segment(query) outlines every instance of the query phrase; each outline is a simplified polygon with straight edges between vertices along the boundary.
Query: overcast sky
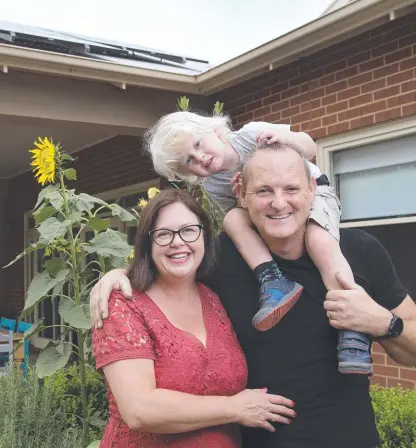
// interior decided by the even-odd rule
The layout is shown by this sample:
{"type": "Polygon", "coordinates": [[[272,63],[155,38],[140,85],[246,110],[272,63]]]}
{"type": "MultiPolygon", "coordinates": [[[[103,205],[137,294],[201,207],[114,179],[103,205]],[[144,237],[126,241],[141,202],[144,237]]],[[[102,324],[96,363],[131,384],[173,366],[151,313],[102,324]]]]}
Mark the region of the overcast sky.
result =
{"type": "Polygon", "coordinates": [[[52,29],[131,43],[207,60],[215,65],[230,59],[316,19],[332,0],[73,0],[66,2],[55,0],[21,0],[7,1],[3,0],[0,12],[0,19],[52,29]]]}

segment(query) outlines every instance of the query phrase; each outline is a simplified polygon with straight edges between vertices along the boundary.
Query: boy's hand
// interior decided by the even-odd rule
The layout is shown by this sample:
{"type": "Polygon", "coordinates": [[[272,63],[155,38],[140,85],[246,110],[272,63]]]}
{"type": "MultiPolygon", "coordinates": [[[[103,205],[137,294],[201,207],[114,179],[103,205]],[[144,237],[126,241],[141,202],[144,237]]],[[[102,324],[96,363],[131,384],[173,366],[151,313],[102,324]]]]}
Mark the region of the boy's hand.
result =
{"type": "Polygon", "coordinates": [[[258,143],[266,140],[268,144],[279,143],[282,145],[289,145],[296,148],[303,156],[307,160],[314,158],[316,155],[316,145],[312,138],[307,134],[303,132],[294,132],[284,127],[278,127],[275,129],[269,129],[259,134],[257,138],[258,143]]]}
{"type": "Polygon", "coordinates": [[[241,183],[241,172],[237,172],[233,177],[230,182],[230,183],[232,187],[232,193],[235,195],[237,195],[237,184],[241,183]]]}

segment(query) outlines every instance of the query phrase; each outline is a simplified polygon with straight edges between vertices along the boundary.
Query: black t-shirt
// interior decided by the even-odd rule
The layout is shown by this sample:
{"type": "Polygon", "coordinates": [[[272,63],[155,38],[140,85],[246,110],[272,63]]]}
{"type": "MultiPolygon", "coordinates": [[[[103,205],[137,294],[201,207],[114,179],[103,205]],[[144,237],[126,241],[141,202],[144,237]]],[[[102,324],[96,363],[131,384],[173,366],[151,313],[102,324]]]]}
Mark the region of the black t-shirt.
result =
{"type": "MultiPolygon", "coordinates": [[[[326,291],[319,272],[307,254],[296,260],[290,260],[274,257],[285,276],[303,285],[304,290],[299,300],[284,318],[271,330],[264,332],[256,331],[251,322],[258,309],[258,285],[254,276],[228,237],[223,233],[219,238],[220,250],[217,269],[208,284],[219,296],[230,318],[247,359],[249,373],[248,388],[268,387],[269,392],[284,396],[294,401],[297,414],[290,425],[276,425],[276,433],[270,433],[261,429],[243,429],[244,448],[374,448],[379,444],[369,393],[369,380],[365,375],[341,375],[337,369],[337,331],[330,326],[323,305],[326,291]]],[[[376,302],[389,309],[397,307],[408,294],[399,280],[389,255],[377,239],[361,230],[341,230],[340,245],[353,270],[356,281],[376,302]]]]}

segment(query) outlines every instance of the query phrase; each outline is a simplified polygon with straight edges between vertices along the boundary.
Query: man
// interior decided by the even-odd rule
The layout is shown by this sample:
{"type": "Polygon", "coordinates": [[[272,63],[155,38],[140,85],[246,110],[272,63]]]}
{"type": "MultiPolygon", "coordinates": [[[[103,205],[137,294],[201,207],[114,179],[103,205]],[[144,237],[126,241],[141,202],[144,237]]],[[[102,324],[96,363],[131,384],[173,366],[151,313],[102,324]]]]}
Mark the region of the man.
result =
{"type": "MultiPolygon", "coordinates": [[[[254,151],[243,172],[243,182],[239,192],[242,205],[246,207],[254,224],[285,275],[304,286],[304,291],[298,302],[274,328],[265,332],[257,332],[250,322],[257,306],[257,281],[225,233],[219,237],[220,247],[219,266],[209,285],[220,297],[227,311],[246,356],[249,370],[249,388],[267,387],[270,393],[283,395],[293,400],[297,414],[290,425],[277,425],[274,434],[262,430],[244,429],[244,448],[375,448],[379,443],[368,389],[369,385],[368,377],[361,375],[341,375],[337,369],[337,329],[347,329],[369,334],[374,338],[387,337],[380,341],[390,356],[400,364],[416,365],[416,306],[402,286],[386,251],[376,239],[359,230],[342,230],[341,235],[341,247],[354,272],[357,283],[347,284],[342,278],[338,279],[346,289],[327,293],[318,271],[305,251],[304,236],[315,186],[300,155],[292,147],[266,146],[254,151]]],[[[106,315],[106,302],[111,288],[120,288],[128,294],[130,289],[125,276],[119,272],[112,272],[96,286],[92,295],[93,316],[96,322],[106,315]]]]}

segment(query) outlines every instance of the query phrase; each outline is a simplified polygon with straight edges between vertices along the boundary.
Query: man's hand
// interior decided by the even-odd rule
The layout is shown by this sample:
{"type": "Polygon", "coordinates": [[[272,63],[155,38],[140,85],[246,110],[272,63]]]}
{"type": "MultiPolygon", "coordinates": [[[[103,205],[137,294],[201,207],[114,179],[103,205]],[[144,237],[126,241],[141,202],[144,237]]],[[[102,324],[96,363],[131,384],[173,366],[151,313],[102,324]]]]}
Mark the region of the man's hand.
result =
{"type": "Polygon", "coordinates": [[[103,320],[108,317],[108,301],[112,290],[120,290],[126,298],[133,298],[131,285],[124,269],[114,269],[103,276],[93,288],[90,294],[91,316],[93,325],[97,328],[102,328],[103,320]]]}
{"type": "Polygon", "coordinates": [[[374,301],[360,286],[355,283],[351,283],[344,279],[341,275],[337,274],[337,279],[344,289],[342,290],[332,290],[327,293],[324,305],[331,326],[339,330],[350,330],[368,334],[374,337],[382,336],[387,333],[392,316],[391,312],[374,301]]]}

